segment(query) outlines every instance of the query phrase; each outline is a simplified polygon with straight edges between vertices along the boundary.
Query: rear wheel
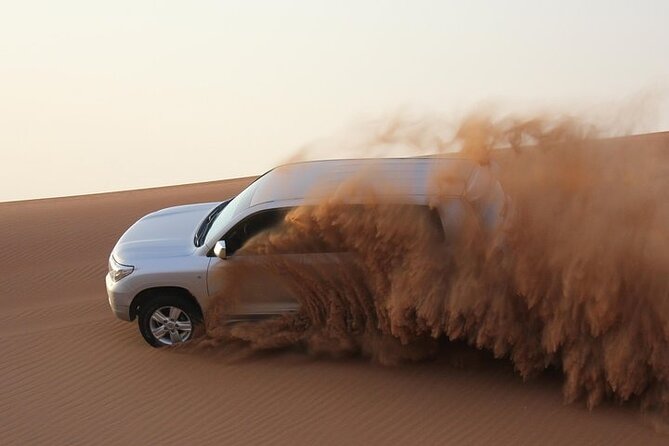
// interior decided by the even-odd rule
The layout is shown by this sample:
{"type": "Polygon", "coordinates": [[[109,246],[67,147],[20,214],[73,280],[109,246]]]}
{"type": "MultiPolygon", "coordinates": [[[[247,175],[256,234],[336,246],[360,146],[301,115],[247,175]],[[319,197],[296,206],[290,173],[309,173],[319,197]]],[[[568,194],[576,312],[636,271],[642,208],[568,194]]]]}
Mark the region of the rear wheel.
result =
{"type": "Polygon", "coordinates": [[[195,327],[200,323],[201,317],[198,308],[186,298],[178,295],[169,294],[157,296],[141,306],[138,313],[138,323],[140,332],[146,341],[154,347],[162,347],[186,342],[192,338],[195,327]]]}

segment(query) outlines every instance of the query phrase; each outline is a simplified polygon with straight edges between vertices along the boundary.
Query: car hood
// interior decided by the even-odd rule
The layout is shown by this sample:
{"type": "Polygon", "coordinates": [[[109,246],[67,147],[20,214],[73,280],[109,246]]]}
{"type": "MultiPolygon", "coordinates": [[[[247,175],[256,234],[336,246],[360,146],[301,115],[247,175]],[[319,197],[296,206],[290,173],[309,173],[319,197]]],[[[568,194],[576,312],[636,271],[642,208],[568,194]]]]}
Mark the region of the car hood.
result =
{"type": "Polygon", "coordinates": [[[120,263],[133,264],[134,260],[147,258],[183,256],[192,253],[195,248],[193,240],[199,225],[209,213],[220,202],[214,202],[172,207],[154,212],[143,217],[130,227],[118,241],[113,251],[114,258],[120,263]]]}

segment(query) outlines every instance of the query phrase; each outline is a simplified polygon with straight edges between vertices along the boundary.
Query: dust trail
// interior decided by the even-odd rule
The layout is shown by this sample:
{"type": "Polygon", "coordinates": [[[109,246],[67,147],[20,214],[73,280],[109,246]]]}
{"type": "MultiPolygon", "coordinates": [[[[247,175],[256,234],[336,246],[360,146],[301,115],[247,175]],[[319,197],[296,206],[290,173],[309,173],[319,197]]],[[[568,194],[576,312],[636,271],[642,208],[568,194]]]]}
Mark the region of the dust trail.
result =
{"type": "MultiPolygon", "coordinates": [[[[669,411],[669,148],[666,141],[630,142],[624,139],[593,141],[596,130],[573,120],[537,119],[493,121],[483,115],[466,119],[456,134],[464,153],[495,171],[511,200],[505,225],[490,233],[473,223],[465,224],[444,244],[429,212],[410,206],[398,206],[378,198],[381,186],[359,179],[344,185],[318,205],[292,210],[279,227],[252,238],[243,249],[247,254],[328,251],[328,267],[303,261],[304,256],[277,256],[265,266],[282,272],[285,282],[303,306],[298,314],[260,323],[225,326],[225,317],[239,295],[239,284],[254,273],[240,268],[228,268],[227,288],[213,303],[207,315],[205,345],[236,345],[255,350],[299,345],[316,354],[342,355],[361,354],[385,363],[431,358],[437,350],[439,339],[462,340],[473,346],[511,360],[519,374],[526,378],[554,365],[564,373],[564,395],[568,402],[584,398],[590,408],[606,398],[621,400],[637,399],[647,406],[669,411]],[[346,198],[352,194],[368,194],[365,207],[346,206],[346,198]]],[[[441,178],[438,172],[432,180],[435,194],[434,206],[439,206],[441,178]]]]}

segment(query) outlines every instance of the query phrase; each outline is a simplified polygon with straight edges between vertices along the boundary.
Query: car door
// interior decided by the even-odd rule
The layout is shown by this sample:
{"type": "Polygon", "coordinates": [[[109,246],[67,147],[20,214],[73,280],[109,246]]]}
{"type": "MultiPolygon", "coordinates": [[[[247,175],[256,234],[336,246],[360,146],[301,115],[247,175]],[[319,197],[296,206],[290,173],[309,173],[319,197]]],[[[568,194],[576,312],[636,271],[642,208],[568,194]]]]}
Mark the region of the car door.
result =
{"type": "Polygon", "coordinates": [[[279,224],[288,211],[287,209],[272,209],[259,212],[246,217],[227,232],[222,239],[226,242],[227,254],[225,259],[211,257],[207,273],[207,286],[209,294],[219,305],[223,305],[226,315],[232,318],[249,319],[260,318],[295,311],[300,307],[291,287],[291,281],[286,279],[286,273],[292,266],[304,261],[299,254],[273,254],[246,252],[239,249],[252,237],[279,224]]]}

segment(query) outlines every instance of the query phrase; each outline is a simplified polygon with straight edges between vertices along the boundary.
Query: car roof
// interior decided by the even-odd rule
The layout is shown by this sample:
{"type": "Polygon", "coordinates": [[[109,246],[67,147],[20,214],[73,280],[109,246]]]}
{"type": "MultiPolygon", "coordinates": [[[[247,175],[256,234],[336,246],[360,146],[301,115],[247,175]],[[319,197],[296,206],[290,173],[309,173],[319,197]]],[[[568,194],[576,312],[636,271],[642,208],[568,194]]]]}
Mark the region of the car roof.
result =
{"type": "Polygon", "coordinates": [[[460,196],[464,194],[470,179],[477,169],[477,165],[474,161],[464,158],[444,157],[423,158],[390,158],[325,160],[294,163],[280,166],[268,172],[257,180],[248,208],[271,202],[323,198],[338,193],[344,194],[348,193],[340,187],[357,181],[361,186],[373,189],[376,196],[394,196],[421,197],[438,194],[444,196],[460,196]]]}

